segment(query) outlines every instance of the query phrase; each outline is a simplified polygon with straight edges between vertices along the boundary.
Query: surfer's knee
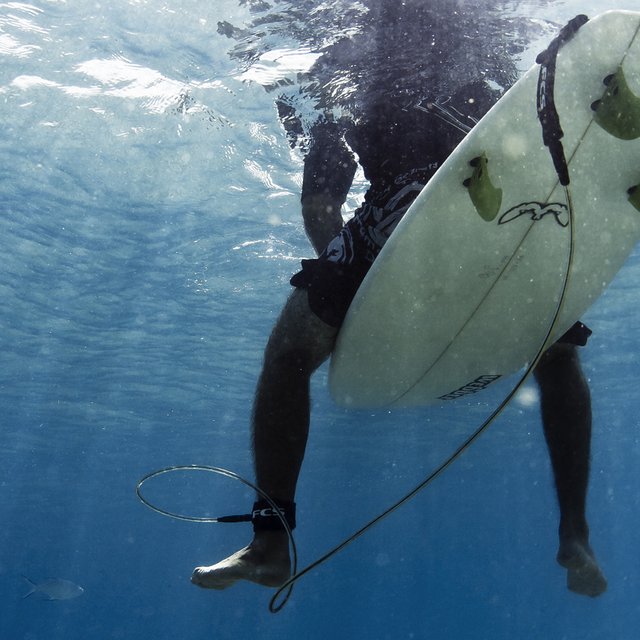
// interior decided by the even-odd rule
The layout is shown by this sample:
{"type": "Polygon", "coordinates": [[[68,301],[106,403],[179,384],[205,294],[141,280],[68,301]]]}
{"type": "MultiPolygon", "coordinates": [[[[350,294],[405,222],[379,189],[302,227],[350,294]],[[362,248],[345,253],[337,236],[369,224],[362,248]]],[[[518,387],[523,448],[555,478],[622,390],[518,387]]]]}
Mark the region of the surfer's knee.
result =
{"type": "Polygon", "coordinates": [[[535,378],[539,384],[549,383],[555,385],[569,372],[580,372],[578,349],[575,345],[567,343],[555,343],[544,353],[534,371],[535,378]]]}
{"type": "Polygon", "coordinates": [[[317,359],[310,349],[304,348],[290,348],[288,349],[281,349],[276,352],[271,353],[267,351],[266,361],[273,367],[277,368],[284,373],[298,373],[306,375],[311,375],[316,367],[315,363],[317,359]]]}
{"type": "Polygon", "coordinates": [[[297,289],[291,295],[276,324],[268,341],[265,353],[265,363],[270,364],[278,364],[284,367],[298,369],[307,372],[312,372],[331,354],[337,333],[337,329],[331,327],[318,318],[310,308],[308,303],[306,291],[297,289]]]}
{"type": "Polygon", "coordinates": [[[297,372],[309,375],[328,357],[330,350],[313,335],[301,335],[300,331],[287,332],[285,327],[278,327],[271,335],[265,351],[265,367],[272,368],[277,368],[283,372],[297,372]]]}

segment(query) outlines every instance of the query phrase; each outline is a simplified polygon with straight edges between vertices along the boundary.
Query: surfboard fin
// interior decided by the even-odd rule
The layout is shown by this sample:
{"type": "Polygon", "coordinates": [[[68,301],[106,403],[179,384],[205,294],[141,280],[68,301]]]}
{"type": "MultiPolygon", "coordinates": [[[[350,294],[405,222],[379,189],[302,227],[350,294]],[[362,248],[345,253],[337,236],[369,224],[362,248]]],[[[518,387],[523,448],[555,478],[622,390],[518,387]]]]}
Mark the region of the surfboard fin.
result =
{"type": "Polygon", "coordinates": [[[468,189],[470,197],[479,215],[486,221],[492,221],[499,212],[502,200],[502,189],[495,187],[490,178],[488,170],[488,160],[484,152],[482,155],[472,159],[469,164],[474,168],[472,176],[464,181],[463,185],[468,189]]]}
{"type": "Polygon", "coordinates": [[[633,93],[629,87],[621,66],[615,73],[605,77],[604,82],[606,89],[602,98],[592,103],[591,107],[595,112],[595,120],[603,129],[615,137],[624,140],[632,140],[640,137],[640,98],[633,93]]]}
{"type": "Polygon", "coordinates": [[[640,185],[635,185],[627,190],[628,195],[629,195],[628,199],[631,204],[640,212],[640,185]]]}

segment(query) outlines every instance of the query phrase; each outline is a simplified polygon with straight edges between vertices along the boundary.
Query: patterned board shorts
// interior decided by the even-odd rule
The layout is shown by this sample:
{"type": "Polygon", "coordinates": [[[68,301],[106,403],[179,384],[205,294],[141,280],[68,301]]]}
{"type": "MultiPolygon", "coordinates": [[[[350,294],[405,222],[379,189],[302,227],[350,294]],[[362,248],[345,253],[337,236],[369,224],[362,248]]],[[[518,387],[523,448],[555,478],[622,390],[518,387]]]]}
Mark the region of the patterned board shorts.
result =
{"type": "Polygon", "coordinates": [[[307,289],[311,308],[318,317],[331,326],[340,327],[350,304],[357,290],[376,257],[404,214],[424,186],[420,182],[410,181],[396,189],[389,198],[372,198],[361,206],[317,259],[302,260],[302,270],[292,277],[291,283],[294,287],[307,289]]]}

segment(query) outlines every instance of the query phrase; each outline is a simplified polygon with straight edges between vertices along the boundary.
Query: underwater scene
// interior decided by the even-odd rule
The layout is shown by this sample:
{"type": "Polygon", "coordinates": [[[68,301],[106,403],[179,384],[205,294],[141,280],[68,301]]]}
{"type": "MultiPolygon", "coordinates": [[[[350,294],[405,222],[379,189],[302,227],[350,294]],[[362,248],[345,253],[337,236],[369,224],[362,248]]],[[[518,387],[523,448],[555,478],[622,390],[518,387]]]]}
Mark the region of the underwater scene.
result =
{"type": "MultiPolygon", "coordinates": [[[[0,363],[0,640],[182,640],[272,638],[406,640],[632,640],[640,625],[640,313],[640,253],[634,248],[609,286],[580,317],[593,333],[578,353],[591,396],[592,422],[586,552],[598,586],[578,587],[585,570],[558,552],[559,504],[541,416],[539,387],[524,369],[427,406],[344,407],[333,400],[326,360],[310,379],[310,434],[297,486],[292,589],[278,591],[258,569],[252,573],[244,565],[193,574],[195,567],[211,567],[251,542],[255,476],[252,441],[275,476],[282,471],[281,452],[252,436],[252,421],[263,409],[254,400],[268,338],[292,290],[290,280],[315,253],[301,216],[301,194],[333,198],[345,222],[358,210],[379,214],[377,181],[400,184],[388,166],[422,148],[435,159],[403,176],[403,196],[436,167],[501,95],[527,71],[567,22],[579,13],[592,17],[610,10],[640,11],[640,0],[212,0],[37,0],[0,3],[0,363]],[[317,138],[336,133],[343,156],[315,151],[317,138]],[[330,186],[304,164],[310,156],[335,169],[330,186]],[[432,117],[433,143],[403,122],[432,117]],[[470,86],[481,88],[464,113],[454,99],[470,86]],[[391,123],[386,129],[370,117],[370,104],[391,123]],[[370,129],[367,141],[352,141],[359,126],[370,129]],[[211,522],[229,514],[245,516],[240,522],[211,522]]],[[[279,386],[278,406],[293,404],[301,358],[279,386]]],[[[308,330],[293,321],[290,336],[308,330]]]]}

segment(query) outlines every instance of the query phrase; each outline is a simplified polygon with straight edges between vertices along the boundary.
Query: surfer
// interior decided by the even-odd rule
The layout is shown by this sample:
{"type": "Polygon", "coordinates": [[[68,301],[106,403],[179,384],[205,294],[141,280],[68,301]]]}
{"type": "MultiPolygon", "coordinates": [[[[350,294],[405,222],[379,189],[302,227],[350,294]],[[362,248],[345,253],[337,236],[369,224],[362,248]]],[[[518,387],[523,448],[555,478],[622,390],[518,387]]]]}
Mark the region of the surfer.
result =
{"type": "MultiPolygon", "coordinates": [[[[517,78],[499,22],[485,24],[480,38],[478,25],[487,19],[458,15],[453,25],[445,1],[426,7],[425,3],[409,0],[403,3],[371,3],[368,28],[330,48],[315,65],[316,80],[341,65],[352,74],[355,91],[349,92],[340,115],[327,109],[308,129],[301,201],[305,229],[319,258],[302,261],[302,269],[290,280],[294,288],[269,338],[254,401],[253,424],[253,447],[257,485],[274,499],[292,529],[295,525],[295,491],[308,437],[310,412],[309,383],[312,373],[330,356],[341,324],[357,288],[384,243],[419,192],[469,129],[517,78]],[[340,215],[359,163],[370,185],[362,204],[345,226],[340,215]]],[[[546,352],[534,372],[540,391],[544,431],[552,462],[560,510],[558,562],[567,569],[568,587],[577,593],[597,597],[607,586],[591,549],[585,511],[589,469],[591,420],[590,394],[578,360],[578,346],[585,344],[591,331],[579,322],[546,352]]],[[[254,538],[249,545],[217,564],[195,568],[191,582],[203,588],[223,589],[242,579],[270,587],[280,586],[290,575],[288,539],[279,519],[266,502],[259,500],[253,507],[254,538]]],[[[278,106],[283,123],[293,140],[305,129],[293,105],[281,99],[278,106]]],[[[332,83],[319,81],[314,86],[328,87],[332,83]]]]}

